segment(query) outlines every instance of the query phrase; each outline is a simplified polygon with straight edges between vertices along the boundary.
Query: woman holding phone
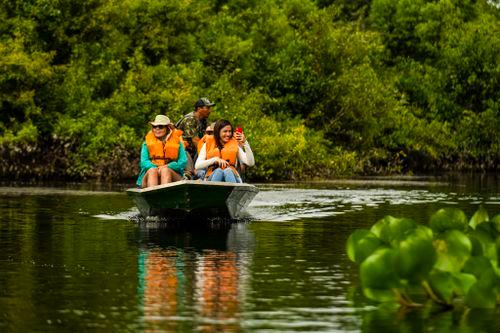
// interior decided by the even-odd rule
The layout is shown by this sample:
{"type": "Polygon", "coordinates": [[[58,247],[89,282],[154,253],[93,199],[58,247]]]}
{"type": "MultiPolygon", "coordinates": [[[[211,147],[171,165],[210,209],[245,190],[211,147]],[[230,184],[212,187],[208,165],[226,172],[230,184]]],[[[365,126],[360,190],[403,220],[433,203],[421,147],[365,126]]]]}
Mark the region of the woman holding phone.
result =
{"type": "Polygon", "coordinates": [[[242,130],[233,133],[233,127],[229,121],[222,119],[216,122],[214,126],[214,134],[213,138],[208,139],[201,149],[197,160],[195,164],[195,169],[200,170],[207,168],[207,172],[205,176],[205,180],[214,181],[241,183],[241,178],[236,168],[239,165],[253,166],[255,163],[253,153],[247,140],[242,130]]]}

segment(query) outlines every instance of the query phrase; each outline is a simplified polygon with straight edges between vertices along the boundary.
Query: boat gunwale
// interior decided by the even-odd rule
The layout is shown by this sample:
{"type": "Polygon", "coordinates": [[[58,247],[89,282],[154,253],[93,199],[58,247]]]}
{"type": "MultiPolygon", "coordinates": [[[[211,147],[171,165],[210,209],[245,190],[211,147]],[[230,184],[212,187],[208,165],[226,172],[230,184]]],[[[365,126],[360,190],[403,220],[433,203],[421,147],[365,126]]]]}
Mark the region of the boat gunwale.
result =
{"type": "Polygon", "coordinates": [[[182,185],[190,185],[205,186],[228,187],[234,187],[232,188],[241,187],[246,187],[258,190],[256,186],[246,183],[240,183],[218,182],[209,181],[189,180],[183,180],[179,181],[166,184],[157,185],[145,188],[130,188],[125,191],[129,192],[140,193],[144,193],[158,190],[166,188],[176,187],[182,185]]]}

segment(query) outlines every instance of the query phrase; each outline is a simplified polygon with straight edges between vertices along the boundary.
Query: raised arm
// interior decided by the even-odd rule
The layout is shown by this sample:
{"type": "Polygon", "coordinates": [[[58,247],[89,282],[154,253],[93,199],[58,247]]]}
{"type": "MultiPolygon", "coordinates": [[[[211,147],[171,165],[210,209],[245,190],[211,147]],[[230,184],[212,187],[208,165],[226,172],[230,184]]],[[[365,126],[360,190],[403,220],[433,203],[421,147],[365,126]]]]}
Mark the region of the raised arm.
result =
{"type": "Polygon", "coordinates": [[[255,162],[253,153],[249,144],[248,141],[245,141],[243,147],[239,147],[238,154],[238,159],[241,163],[246,165],[250,167],[255,165],[255,162]]]}

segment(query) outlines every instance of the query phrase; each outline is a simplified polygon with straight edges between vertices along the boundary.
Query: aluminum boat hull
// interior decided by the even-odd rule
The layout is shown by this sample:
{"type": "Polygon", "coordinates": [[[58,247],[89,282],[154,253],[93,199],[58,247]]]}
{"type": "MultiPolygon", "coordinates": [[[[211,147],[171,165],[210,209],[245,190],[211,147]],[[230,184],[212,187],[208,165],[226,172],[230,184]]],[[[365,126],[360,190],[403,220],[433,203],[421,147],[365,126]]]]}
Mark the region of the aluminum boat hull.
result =
{"type": "Polygon", "coordinates": [[[235,219],[242,217],[245,210],[259,191],[258,188],[250,184],[242,183],[210,182],[204,181],[181,180],[177,182],[140,189],[128,189],[127,194],[131,196],[143,217],[152,216],[160,216],[176,218],[183,218],[192,217],[196,218],[227,217],[235,219]]]}

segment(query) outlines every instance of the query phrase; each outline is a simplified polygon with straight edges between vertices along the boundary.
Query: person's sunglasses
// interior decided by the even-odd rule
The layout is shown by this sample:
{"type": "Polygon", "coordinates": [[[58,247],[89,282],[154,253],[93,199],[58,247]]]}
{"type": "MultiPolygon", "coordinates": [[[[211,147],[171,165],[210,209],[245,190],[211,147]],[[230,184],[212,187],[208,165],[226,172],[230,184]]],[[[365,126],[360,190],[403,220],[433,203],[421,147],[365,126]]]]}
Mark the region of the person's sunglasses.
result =
{"type": "Polygon", "coordinates": [[[152,125],[152,128],[157,129],[162,129],[166,128],[166,125],[152,125]]]}
{"type": "Polygon", "coordinates": [[[208,135],[213,135],[213,131],[209,130],[208,130],[204,132],[208,135]]]}

